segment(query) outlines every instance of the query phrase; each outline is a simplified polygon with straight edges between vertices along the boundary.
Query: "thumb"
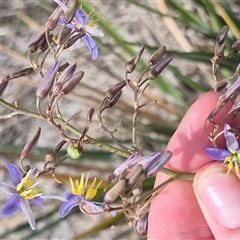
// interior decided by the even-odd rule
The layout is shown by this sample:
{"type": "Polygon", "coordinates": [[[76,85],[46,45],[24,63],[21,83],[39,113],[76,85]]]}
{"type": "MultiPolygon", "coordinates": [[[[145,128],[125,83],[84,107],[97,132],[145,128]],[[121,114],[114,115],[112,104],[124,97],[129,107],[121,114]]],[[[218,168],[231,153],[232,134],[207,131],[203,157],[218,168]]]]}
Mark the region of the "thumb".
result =
{"type": "Polygon", "coordinates": [[[198,203],[207,222],[216,240],[217,239],[240,239],[240,183],[235,173],[226,174],[226,167],[221,163],[215,163],[210,163],[201,168],[197,173],[194,179],[193,186],[195,195],[197,199],[198,203]]]}

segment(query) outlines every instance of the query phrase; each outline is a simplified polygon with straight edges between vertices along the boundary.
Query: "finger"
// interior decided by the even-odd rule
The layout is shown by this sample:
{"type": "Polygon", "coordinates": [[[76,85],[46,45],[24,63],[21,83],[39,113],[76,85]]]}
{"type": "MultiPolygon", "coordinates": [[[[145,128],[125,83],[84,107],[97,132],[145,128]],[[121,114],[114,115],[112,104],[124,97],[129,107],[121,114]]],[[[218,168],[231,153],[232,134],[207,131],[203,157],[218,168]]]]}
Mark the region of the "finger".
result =
{"type": "MultiPolygon", "coordinates": [[[[151,207],[149,215],[148,234],[148,239],[195,239],[214,240],[213,236],[207,224],[199,207],[192,189],[192,181],[188,181],[178,180],[167,185],[153,201],[151,204],[151,207]]],[[[165,181],[168,177],[165,175],[160,173],[158,176],[158,181],[161,182],[165,181]]]]}
{"type": "MultiPolygon", "coordinates": [[[[212,147],[211,143],[207,136],[207,134],[204,130],[204,123],[206,119],[210,113],[215,107],[217,102],[220,95],[221,94],[213,92],[209,92],[202,95],[190,108],[184,117],[179,126],[177,130],[169,142],[167,149],[172,151],[173,155],[171,159],[167,165],[167,167],[176,171],[191,172],[196,172],[199,168],[212,161],[212,160],[206,157],[204,150],[208,147],[212,147]]],[[[231,108],[231,104],[229,102],[218,114],[216,117],[216,122],[219,122],[226,114],[231,108]]],[[[225,122],[231,123],[233,118],[231,114],[231,116],[227,117],[225,122]]],[[[209,123],[207,127],[209,130],[213,127],[209,123]]]]}
{"type": "Polygon", "coordinates": [[[216,240],[217,239],[240,239],[240,190],[240,183],[236,176],[233,172],[226,176],[226,166],[220,163],[215,162],[208,164],[199,170],[194,179],[194,183],[193,185],[195,194],[200,207],[209,226],[216,240]]]}

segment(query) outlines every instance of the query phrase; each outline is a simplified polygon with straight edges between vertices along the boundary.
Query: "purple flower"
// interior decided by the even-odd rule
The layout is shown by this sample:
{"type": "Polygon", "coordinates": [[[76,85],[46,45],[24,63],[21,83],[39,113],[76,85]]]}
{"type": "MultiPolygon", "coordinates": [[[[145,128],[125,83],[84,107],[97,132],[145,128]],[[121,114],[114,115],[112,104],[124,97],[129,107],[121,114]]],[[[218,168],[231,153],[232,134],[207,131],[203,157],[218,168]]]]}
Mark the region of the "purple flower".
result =
{"type": "MultiPolygon", "coordinates": [[[[98,54],[98,50],[96,44],[92,38],[91,36],[103,37],[104,36],[103,32],[98,29],[93,27],[94,23],[95,22],[89,22],[88,24],[88,16],[79,9],[77,9],[76,14],[73,20],[68,24],[65,26],[73,30],[82,31],[80,32],[84,31],[86,35],[82,37],[83,40],[89,49],[92,59],[94,60],[97,58],[98,54]]],[[[67,11],[68,7],[60,1],[58,0],[54,0],[62,9],[65,13],[67,11]]],[[[63,16],[61,16],[58,21],[59,26],[60,25],[65,25],[63,16]]],[[[80,38],[70,49],[72,50],[76,48],[80,42],[80,38]]]]}
{"type": "Polygon", "coordinates": [[[15,165],[11,164],[6,164],[6,168],[7,168],[12,178],[13,186],[0,181],[0,191],[4,192],[11,195],[7,203],[3,209],[1,214],[3,217],[7,217],[11,215],[16,212],[20,207],[25,215],[30,225],[33,230],[35,229],[35,219],[32,211],[30,207],[29,203],[33,203],[43,207],[43,201],[41,197],[42,193],[41,193],[43,189],[36,188],[36,185],[41,182],[35,183],[38,176],[38,170],[35,168],[29,170],[27,174],[23,178],[19,169],[15,165]]]}
{"type": "MultiPolygon", "coordinates": [[[[73,178],[70,178],[71,188],[71,193],[69,193],[69,192],[65,194],[66,201],[61,205],[59,212],[60,217],[64,218],[69,212],[73,207],[78,206],[82,212],[86,214],[90,214],[94,220],[96,220],[99,214],[104,212],[101,202],[97,202],[91,201],[90,200],[94,198],[97,193],[97,189],[98,189],[102,182],[101,180],[96,186],[96,179],[95,177],[90,187],[88,189],[87,187],[88,177],[84,182],[84,177],[83,173],[80,181],[76,180],[75,184],[72,179],[73,178]]],[[[111,212],[112,216],[115,216],[115,212],[111,212]]]]}
{"type": "Polygon", "coordinates": [[[240,150],[238,142],[235,136],[232,132],[228,131],[232,128],[227,124],[225,124],[224,127],[224,134],[226,141],[227,150],[225,149],[211,148],[207,148],[205,151],[205,152],[211,159],[219,161],[223,161],[223,163],[228,163],[228,170],[227,175],[232,169],[234,165],[236,173],[238,173],[240,161],[240,150]]]}

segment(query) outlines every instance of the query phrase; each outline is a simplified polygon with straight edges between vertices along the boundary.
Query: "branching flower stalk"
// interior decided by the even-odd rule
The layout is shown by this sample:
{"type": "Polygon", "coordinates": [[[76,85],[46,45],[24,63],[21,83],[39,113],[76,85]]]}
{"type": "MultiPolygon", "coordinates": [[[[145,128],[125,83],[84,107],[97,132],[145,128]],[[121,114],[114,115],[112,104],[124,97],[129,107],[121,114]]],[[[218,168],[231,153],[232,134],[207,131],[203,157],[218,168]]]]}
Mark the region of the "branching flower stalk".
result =
{"type": "MultiPolygon", "coordinates": [[[[171,151],[153,152],[143,156],[138,145],[138,116],[141,109],[156,101],[141,102],[144,93],[154,79],[158,77],[171,61],[173,57],[169,56],[163,57],[166,53],[166,46],[161,46],[149,59],[147,65],[142,71],[137,78],[131,79],[131,75],[135,70],[144,51],[144,45],[133,58],[124,65],[125,79],[106,90],[97,112],[91,107],[87,114],[85,126],[80,130],[69,123],[83,111],[81,109],[67,116],[63,114],[60,100],[73,91],[84,77],[84,71],[78,69],[78,63],[63,62],[61,53],[67,52],[71,53],[83,40],[89,50],[92,61],[98,57],[98,48],[93,38],[105,36],[102,31],[94,27],[96,22],[89,21],[92,12],[87,16],[78,6],[78,0],[69,1],[54,0],[57,5],[55,10],[46,22],[46,30],[35,39],[28,47],[28,55],[30,67],[7,75],[0,82],[0,96],[4,95],[9,82],[17,78],[29,75],[35,71],[39,76],[39,84],[36,94],[36,112],[25,110],[0,98],[0,104],[10,110],[9,114],[0,117],[1,120],[22,115],[41,119],[49,124],[59,132],[58,144],[44,158],[42,166],[38,170],[30,160],[30,165],[23,164],[24,159],[29,158],[29,154],[34,151],[41,134],[41,127],[37,130],[23,148],[20,158],[20,166],[22,171],[16,166],[12,164],[5,164],[12,178],[13,186],[0,181],[0,191],[11,195],[2,212],[2,217],[7,217],[15,213],[21,207],[32,229],[35,229],[35,219],[29,203],[44,206],[43,199],[49,199],[62,202],[59,212],[60,217],[64,218],[73,207],[78,207],[80,212],[90,215],[94,220],[101,214],[110,214],[114,218],[117,212],[122,212],[127,219],[127,224],[134,227],[135,232],[141,236],[147,234],[148,216],[151,202],[170,182],[180,179],[193,181],[194,173],[180,173],[170,170],[165,167],[172,155],[171,151]],[[62,163],[71,159],[77,160],[81,157],[86,145],[91,145],[123,157],[127,159],[109,175],[106,186],[103,190],[103,201],[94,201],[97,192],[101,190],[102,180],[98,180],[94,177],[91,183],[88,174],[81,173],[81,180],[74,180],[69,175],[71,191],[66,193],[64,197],[55,195],[44,196],[43,191],[46,187],[38,188],[37,186],[42,176],[48,172],[52,173],[53,180],[60,184],[56,171],[62,163]],[[131,146],[125,145],[113,135],[121,128],[122,120],[110,131],[104,123],[103,113],[111,113],[112,108],[115,107],[122,95],[123,91],[130,91],[133,97],[132,134],[132,141],[131,146]],[[109,136],[116,146],[104,143],[87,135],[93,120],[98,120],[100,126],[109,136]],[[150,191],[145,190],[144,181],[151,178],[155,178],[160,171],[170,177],[150,191]],[[66,129],[76,136],[72,138],[66,134],[66,129]],[[59,150],[65,151],[65,156],[59,157],[59,150]],[[52,59],[52,65],[48,66],[48,59],[52,59]]],[[[240,135],[240,128],[228,125],[225,121],[227,116],[239,113],[240,106],[239,102],[234,102],[240,91],[240,63],[236,69],[234,74],[223,80],[218,78],[222,63],[233,54],[240,51],[240,40],[236,41],[232,46],[230,53],[225,56],[226,40],[229,28],[225,26],[217,36],[214,55],[211,60],[214,85],[214,91],[224,91],[227,85],[227,81],[232,78],[238,78],[220,97],[217,104],[207,118],[203,127],[206,132],[206,137],[211,140],[213,147],[208,148],[204,151],[210,158],[216,161],[221,161],[228,166],[227,175],[233,168],[239,176],[240,156],[240,148],[237,140],[240,135]],[[232,109],[217,122],[216,117],[229,100],[234,103],[232,109]],[[226,149],[218,148],[217,141],[223,134],[226,140],[226,149]],[[224,130],[220,129],[220,125],[224,125],[224,130]],[[212,128],[207,131],[209,123],[212,128]]]]}

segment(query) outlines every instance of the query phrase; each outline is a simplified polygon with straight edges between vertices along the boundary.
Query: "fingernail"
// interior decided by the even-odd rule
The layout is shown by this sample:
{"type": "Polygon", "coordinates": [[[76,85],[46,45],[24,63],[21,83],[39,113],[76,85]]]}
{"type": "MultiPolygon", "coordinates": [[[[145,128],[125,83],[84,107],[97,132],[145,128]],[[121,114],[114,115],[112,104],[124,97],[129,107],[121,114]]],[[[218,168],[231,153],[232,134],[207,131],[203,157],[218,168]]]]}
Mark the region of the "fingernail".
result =
{"type": "Polygon", "coordinates": [[[199,178],[197,184],[197,194],[201,202],[204,206],[208,212],[211,217],[220,225],[225,228],[234,229],[240,227],[240,183],[235,174],[231,173],[228,176],[222,167],[216,168],[217,167],[206,170],[199,178]]]}

